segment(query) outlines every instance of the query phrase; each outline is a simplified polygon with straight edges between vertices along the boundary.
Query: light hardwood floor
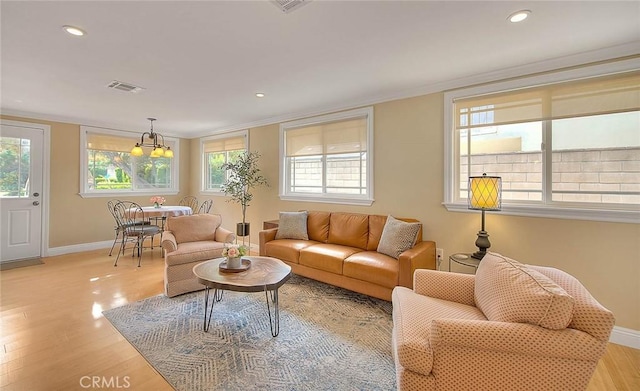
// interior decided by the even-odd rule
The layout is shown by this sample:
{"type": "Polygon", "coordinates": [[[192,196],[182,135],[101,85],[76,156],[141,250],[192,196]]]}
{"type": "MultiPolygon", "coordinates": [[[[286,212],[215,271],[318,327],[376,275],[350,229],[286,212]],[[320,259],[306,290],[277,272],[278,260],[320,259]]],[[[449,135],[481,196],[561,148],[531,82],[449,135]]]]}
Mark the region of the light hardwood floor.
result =
{"type": "MultiPolygon", "coordinates": [[[[0,352],[0,390],[86,390],[95,376],[102,384],[100,389],[167,390],[173,389],[112,326],[102,315],[101,311],[163,293],[163,260],[159,249],[145,250],[141,268],[136,267],[137,261],[129,257],[120,258],[119,267],[113,267],[114,257],[108,257],[106,249],[46,258],[44,264],[0,272],[0,324],[2,348],[0,352]]],[[[640,390],[640,351],[610,343],[606,353],[600,362],[587,390],[640,390]]]]}

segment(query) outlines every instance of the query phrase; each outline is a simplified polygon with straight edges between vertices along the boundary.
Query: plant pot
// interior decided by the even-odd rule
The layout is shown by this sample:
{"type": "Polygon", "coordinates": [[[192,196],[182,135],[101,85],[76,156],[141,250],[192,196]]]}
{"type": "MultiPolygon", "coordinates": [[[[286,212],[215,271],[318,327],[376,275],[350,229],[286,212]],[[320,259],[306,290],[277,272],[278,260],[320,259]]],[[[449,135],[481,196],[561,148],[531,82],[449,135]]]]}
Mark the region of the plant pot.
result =
{"type": "Polygon", "coordinates": [[[241,237],[248,236],[250,233],[250,223],[237,223],[236,235],[241,237]]]}
{"type": "Polygon", "coordinates": [[[242,259],[241,257],[229,258],[228,256],[227,261],[227,268],[232,269],[238,269],[242,267],[242,259]]]}

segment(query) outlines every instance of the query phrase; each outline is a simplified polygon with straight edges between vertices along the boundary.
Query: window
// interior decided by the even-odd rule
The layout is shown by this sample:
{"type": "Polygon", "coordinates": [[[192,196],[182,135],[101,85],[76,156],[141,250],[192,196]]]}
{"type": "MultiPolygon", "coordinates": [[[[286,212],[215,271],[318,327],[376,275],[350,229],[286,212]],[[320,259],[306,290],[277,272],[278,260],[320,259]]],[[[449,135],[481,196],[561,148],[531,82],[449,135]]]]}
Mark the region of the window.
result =
{"type": "Polygon", "coordinates": [[[202,180],[203,191],[220,192],[220,188],[227,178],[227,172],[222,169],[222,165],[228,162],[231,162],[248,149],[247,136],[248,131],[235,132],[206,138],[201,140],[201,144],[203,167],[203,182],[202,180]]]}
{"type": "Polygon", "coordinates": [[[11,137],[0,137],[0,197],[11,197],[20,198],[29,197],[30,192],[29,187],[29,178],[31,171],[31,140],[27,139],[11,137]]]}
{"type": "Polygon", "coordinates": [[[130,151],[140,138],[133,133],[81,126],[81,196],[119,196],[123,194],[134,194],[139,195],[178,194],[178,139],[165,138],[165,142],[174,152],[174,158],[158,157],[150,157],[147,150],[143,156],[137,157],[131,156],[130,151]]]}
{"type": "Polygon", "coordinates": [[[280,127],[281,140],[280,193],[281,199],[290,200],[372,205],[373,199],[373,108],[368,108],[354,110],[284,123],[280,127]]]}
{"type": "Polygon", "coordinates": [[[544,76],[521,79],[514,83],[521,84],[517,88],[510,82],[445,93],[445,146],[446,163],[445,204],[449,210],[466,209],[468,177],[485,173],[502,177],[503,212],[522,215],[633,222],[640,222],[640,71],[621,71],[611,74],[602,73],[602,68],[592,67],[591,74],[571,78],[571,72],[565,72],[550,83],[544,76]]]}

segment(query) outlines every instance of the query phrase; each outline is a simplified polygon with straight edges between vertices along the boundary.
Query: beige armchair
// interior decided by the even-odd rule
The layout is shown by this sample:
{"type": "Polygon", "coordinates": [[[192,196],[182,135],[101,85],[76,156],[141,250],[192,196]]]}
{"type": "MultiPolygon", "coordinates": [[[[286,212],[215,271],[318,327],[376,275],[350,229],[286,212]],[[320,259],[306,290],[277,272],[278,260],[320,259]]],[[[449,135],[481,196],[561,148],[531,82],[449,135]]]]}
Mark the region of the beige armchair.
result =
{"type": "Polygon", "coordinates": [[[204,261],[221,257],[225,243],[233,243],[236,237],[234,233],[221,227],[222,216],[215,214],[192,215],[169,217],[166,224],[166,229],[163,235],[162,244],[165,256],[165,274],[164,278],[165,294],[170,297],[193,291],[204,289],[203,285],[198,282],[192,272],[193,266],[204,261]]]}
{"type": "Polygon", "coordinates": [[[598,303],[577,279],[562,271],[551,268],[526,265],[494,253],[488,253],[482,261],[475,275],[470,275],[428,270],[415,270],[413,290],[403,287],[396,287],[393,292],[393,349],[399,390],[585,390],[598,362],[605,350],[614,322],[613,314],[598,303]]]}

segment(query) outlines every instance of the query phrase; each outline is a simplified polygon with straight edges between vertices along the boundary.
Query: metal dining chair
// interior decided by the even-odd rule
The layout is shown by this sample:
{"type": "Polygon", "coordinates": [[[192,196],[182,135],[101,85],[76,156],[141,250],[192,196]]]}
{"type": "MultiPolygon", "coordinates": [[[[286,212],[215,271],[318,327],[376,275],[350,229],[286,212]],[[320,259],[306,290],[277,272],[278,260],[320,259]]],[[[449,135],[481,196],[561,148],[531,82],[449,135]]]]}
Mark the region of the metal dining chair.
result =
{"type": "Polygon", "coordinates": [[[129,241],[134,243],[133,254],[137,251],[138,261],[138,267],[140,267],[144,240],[151,237],[151,249],[153,249],[153,239],[155,235],[161,234],[161,228],[155,225],[146,224],[148,221],[141,206],[135,202],[125,201],[119,201],[114,206],[114,216],[118,222],[118,226],[122,227],[122,235],[123,235],[121,252],[120,250],[113,266],[116,266],[121,254],[124,254],[126,242],[129,241]]]}
{"type": "Polygon", "coordinates": [[[213,204],[213,200],[212,199],[208,199],[208,200],[203,201],[199,208],[197,212],[197,214],[208,214],[213,204]]]}
{"type": "MultiPolygon", "coordinates": [[[[115,215],[114,207],[117,202],[119,202],[119,200],[113,199],[115,200],[111,200],[107,201],[107,208],[110,213],[114,219],[115,223],[114,229],[115,233],[114,241],[111,248],[109,252],[109,256],[111,256],[114,248],[119,238],[122,231],[122,227],[118,224],[118,221],[115,215]]],[[[121,250],[120,248],[119,251],[121,250]]]]}
{"type": "MultiPolygon", "coordinates": [[[[113,218],[115,223],[114,228],[114,235],[115,233],[114,241],[111,248],[109,252],[109,256],[112,256],[112,252],[119,238],[121,238],[121,243],[119,251],[123,251],[123,247],[125,239],[123,232],[124,231],[124,227],[120,225],[118,220],[115,214],[115,205],[122,200],[117,199],[113,199],[108,201],[107,202],[107,208],[109,212],[113,218]]],[[[151,223],[148,221],[143,221],[138,224],[144,225],[148,225],[151,223]]]]}
{"type": "Polygon", "coordinates": [[[198,212],[198,200],[196,197],[192,196],[185,196],[179,201],[179,205],[182,206],[187,206],[191,208],[192,212],[192,213],[196,213],[197,210],[198,212]]]}

